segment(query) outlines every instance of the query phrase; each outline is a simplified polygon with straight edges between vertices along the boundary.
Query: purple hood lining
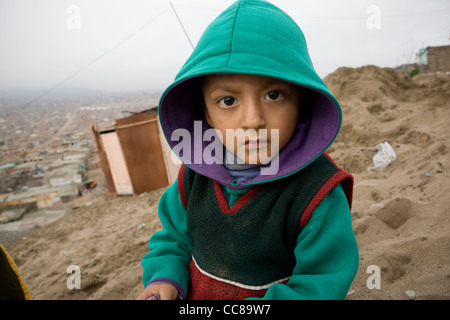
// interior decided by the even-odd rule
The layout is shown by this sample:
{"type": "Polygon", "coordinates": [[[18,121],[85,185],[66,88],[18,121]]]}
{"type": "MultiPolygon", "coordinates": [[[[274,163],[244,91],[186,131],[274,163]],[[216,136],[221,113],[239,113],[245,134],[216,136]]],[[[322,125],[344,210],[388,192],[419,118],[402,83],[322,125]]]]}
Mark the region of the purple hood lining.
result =
{"type": "MultiPolygon", "coordinates": [[[[307,109],[306,115],[299,121],[293,136],[288,144],[279,154],[279,167],[275,175],[259,175],[248,181],[237,184],[233,182],[233,178],[220,162],[209,164],[205,163],[202,155],[204,150],[212,142],[201,139],[201,145],[195,142],[191,143],[190,158],[185,155],[177,155],[188,167],[201,174],[209,177],[231,189],[242,189],[254,184],[277,179],[293,174],[309,164],[325,151],[335,139],[341,124],[341,111],[331,97],[318,90],[300,86],[302,90],[301,110],[307,109]]],[[[165,92],[161,100],[159,111],[161,124],[167,141],[172,149],[182,141],[172,140],[172,134],[177,129],[186,129],[196,140],[200,132],[194,132],[194,122],[201,120],[201,137],[210,127],[205,118],[203,108],[199,100],[200,89],[196,87],[195,76],[176,83],[165,92]]]]}

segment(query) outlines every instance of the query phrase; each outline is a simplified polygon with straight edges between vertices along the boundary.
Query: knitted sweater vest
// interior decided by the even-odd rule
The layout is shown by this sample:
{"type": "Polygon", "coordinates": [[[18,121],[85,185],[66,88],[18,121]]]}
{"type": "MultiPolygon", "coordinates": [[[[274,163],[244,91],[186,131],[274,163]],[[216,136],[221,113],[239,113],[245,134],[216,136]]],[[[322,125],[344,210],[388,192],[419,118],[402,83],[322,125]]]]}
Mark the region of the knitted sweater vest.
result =
{"type": "Polygon", "coordinates": [[[221,187],[216,181],[196,173],[184,165],[180,169],[178,184],[181,201],[187,212],[188,230],[193,239],[192,260],[190,267],[191,283],[188,294],[188,299],[241,299],[253,296],[262,296],[273,283],[284,283],[288,281],[296,261],[293,253],[300,230],[308,221],[315,208],[328,193],[339,184],[343,186],[349,205],[351,205],[353,182],[352,176],[336,166],[334,162],[326,155],[322,155],[312,163],[302,170],[285,178],[255,186],[241,196],[233,206],[229,206],[221,187]]]}

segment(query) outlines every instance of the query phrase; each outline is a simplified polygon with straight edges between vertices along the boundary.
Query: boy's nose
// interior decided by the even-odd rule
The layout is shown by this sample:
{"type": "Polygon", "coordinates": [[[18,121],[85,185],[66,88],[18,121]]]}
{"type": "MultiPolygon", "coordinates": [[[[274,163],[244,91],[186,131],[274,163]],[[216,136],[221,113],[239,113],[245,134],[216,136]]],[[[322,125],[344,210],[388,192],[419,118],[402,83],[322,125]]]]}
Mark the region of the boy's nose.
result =
{"type": "Polygon", "coordinates": [[[261,103],[259,101],[252,99],[248,99],[250,100],[246,101],[242,109],[241,120],[241,124],[242,128],[260,128],[265,125],[265,121],[261,103]]]}

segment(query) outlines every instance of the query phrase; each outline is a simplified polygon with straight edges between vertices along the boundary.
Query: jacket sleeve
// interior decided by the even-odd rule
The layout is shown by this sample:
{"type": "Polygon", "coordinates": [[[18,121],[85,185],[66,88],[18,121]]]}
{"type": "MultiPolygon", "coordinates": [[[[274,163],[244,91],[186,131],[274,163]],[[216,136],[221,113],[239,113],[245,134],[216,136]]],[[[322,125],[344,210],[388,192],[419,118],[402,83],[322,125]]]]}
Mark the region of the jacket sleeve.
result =
{"type": "Polygon", "coordinates": [[[165,192],[158,203],[158,212],[160,220],[163,226],[162,230],[155,233],[151,237],[149,241],[149,246],[150,252],[145,255],[141,261],[143,268],[143,281],[145,286],[151,283],[157,283],[166,282],[174,284],[178,289],[181,296],[185,296],[189,281],[189,272],[188,270],[191,259],[192,239],[187,232],[186,211],[182,205],[177,186],[177,180],[165,192]]]}
{"type": "Polygon", "coordinates": [[[300,232],[294,252],[297,260],[293,273],[287,284],[275,284],[268,289],[263,299],[273,300],[278,299],[305,299],[318,300],[325,299],[330,300],[345,299],[351,284],[356,274],[359,262],[359,252],[352,227],[350,211],[342,187],[338,186],[329,193],[315,209],[309,221],[300,232]]]}

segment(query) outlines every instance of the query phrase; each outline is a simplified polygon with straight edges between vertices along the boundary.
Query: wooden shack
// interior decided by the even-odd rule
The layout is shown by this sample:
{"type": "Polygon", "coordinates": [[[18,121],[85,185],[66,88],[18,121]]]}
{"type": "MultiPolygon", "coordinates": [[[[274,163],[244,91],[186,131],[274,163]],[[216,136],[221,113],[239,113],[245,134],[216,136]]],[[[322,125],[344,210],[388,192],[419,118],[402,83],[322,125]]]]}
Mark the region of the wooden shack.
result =
{"type": "Polygon", "coordinates": [[[419,62],[420,72],[450,72],[450,45],[442,46],[429,47],[421,49],[419,53],[419,62]]]}
{"type": "Polygon", "coordinates": [[[152,191],[167,186],[175,180],[177,169],[176,165],[170,161],[170,156],[166,155],[167,151],[167,143],[162,136],[158,118],[155,112],[148,110],[115,121],[115,126],[100,130],[96,125],[92,126],[98,149],[98,153],[108,189],[108,192],[122,195],[139,194],[152,191]]]}

